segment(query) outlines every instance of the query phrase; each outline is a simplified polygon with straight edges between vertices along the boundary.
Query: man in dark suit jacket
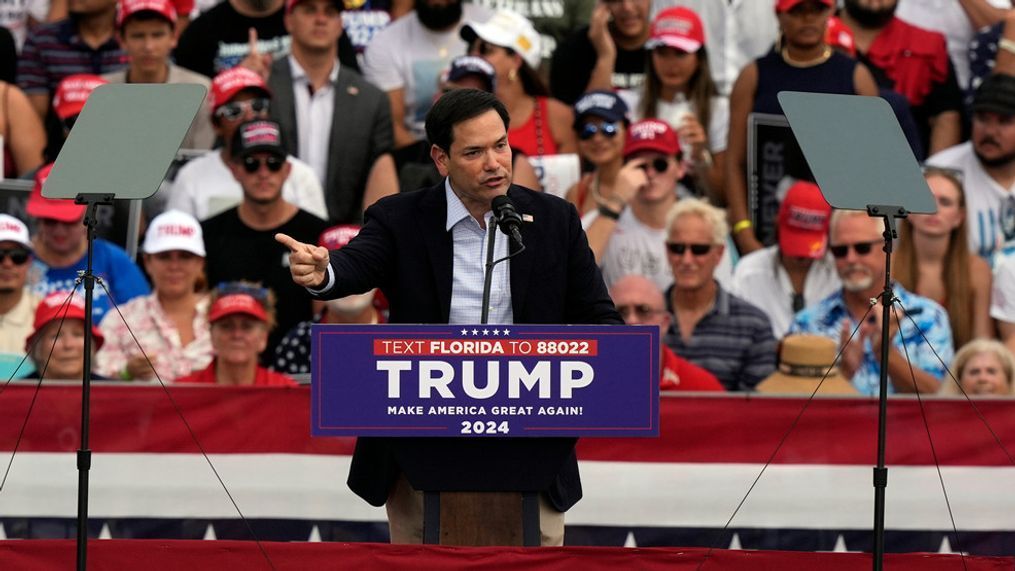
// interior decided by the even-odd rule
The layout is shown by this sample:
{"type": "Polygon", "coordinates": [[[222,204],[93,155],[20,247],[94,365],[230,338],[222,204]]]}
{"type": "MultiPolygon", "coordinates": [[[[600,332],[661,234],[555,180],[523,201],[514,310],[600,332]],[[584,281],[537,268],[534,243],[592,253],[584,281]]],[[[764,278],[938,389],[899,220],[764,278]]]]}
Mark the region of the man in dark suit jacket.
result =
{"type": "MultiPolygon", "coordinates": [[[[432,143],[431,155],[445,180],[437,186],[382,199],[367,211],[366,222],[359,235],[343,248],[332,252],[279,235],[275,238],[290,247],[290,267],[294,280],[324,298],[339,297],[379,286],[388,298],[392,323],[479,323],[478,295],[482,288],[483,259],[461,255],[466,232],[473,232],[469,249],[485,240],[481,227],[489,223],[492,198],[506,193],[523,217],[521,236],[526,248],[510,260],[510,307],[494,307],[491,322],[566,324],[622,324],[609,296],[573,206],[563,200],[511,184],[511,154],[507,139],[508,113],[492,94],[464,88],[450,92],[436,103],[427,118],[427,134],[432,143]],[[449,220],[448,215],[464,207],[469,214],[449,220]]],[[[519,439],[404,439],[359,438],[349,478],[350,488],[377,507],[387,502],[405,466],[422,466],[423,477],[440,476],[446,489],[496,492],[496,488],[541,491],[554,510],[564,512],[582,497],[573,438],[519,439]],[[536,467],[553,466],[548,481],[537,481],[532,475],[536,467]]]]}
{"type": "Polygon", "coordinates": [[[342,33],[341,0],[287,0],[285,24],[292,38],[291,55],[272,63],[268,84],[274,95],[270,112],[272,118],[282,126],[288,152],[310,164],[317,174],[324,189],[329,218],[332,223],[359,223],[364,209],[381,197],[398,192],[394,162],[390,154],[393,144],[391,117],[387,96],[353,69],[339,65],[338,40],[342,33]],[[330,125],[316,125],[322,120],[330,121],[330,125]]]}

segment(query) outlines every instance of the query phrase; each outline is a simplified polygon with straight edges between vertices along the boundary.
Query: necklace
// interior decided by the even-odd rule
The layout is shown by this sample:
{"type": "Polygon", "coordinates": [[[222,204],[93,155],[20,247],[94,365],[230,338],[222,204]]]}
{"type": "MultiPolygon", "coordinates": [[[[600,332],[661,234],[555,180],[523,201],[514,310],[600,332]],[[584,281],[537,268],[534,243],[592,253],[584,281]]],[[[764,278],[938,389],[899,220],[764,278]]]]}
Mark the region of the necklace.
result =
{"type": "Polygon", "coordinates": [[[806,68],[816,66],[822,64],[830,58],[832,54],[832,48],[826,45],[821,55],[811,60],[801,61],[793,59],[789,54],[788,50],[785,46],[780,50],[780,54],[786,63],[794,67],[801,68],[806,68]]]}

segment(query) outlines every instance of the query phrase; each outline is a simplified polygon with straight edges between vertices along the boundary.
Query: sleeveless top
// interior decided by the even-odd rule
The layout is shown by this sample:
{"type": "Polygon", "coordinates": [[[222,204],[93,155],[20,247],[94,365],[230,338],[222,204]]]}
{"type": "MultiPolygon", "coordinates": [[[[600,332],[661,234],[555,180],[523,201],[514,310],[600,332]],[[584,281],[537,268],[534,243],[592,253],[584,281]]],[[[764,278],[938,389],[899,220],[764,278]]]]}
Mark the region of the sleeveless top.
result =
{"type": "Polygon", "coordinates": [[[535,97],[535,103],[533,111],[528,121],[520,127],[509,129],[508,134],[510,145],[531,157],[537,157],[557,154],[558,150],[550,129],[547,97],[535,97]]]}
{"type": "Polygon", "coordinates": [[[857,61],[835,50],[827,61],[812,67],[800,68],[788,65],[778,51],[773,50],[764,56],[755,60],[758,71],[757,89],[755,94],[753,112],[784,115],[776,95],[782,91],[796,91],[816,93],[855,95],[854,74],[857,61]]]}

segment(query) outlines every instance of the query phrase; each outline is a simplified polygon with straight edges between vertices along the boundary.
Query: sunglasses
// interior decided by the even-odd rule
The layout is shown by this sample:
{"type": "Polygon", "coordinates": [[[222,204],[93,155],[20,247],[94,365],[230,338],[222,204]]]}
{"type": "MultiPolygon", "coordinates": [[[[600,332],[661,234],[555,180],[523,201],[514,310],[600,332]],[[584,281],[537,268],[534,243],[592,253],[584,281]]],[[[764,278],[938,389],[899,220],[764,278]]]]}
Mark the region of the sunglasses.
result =
{"type": "Polygon", "coordinates": [[[833,245],[828,247],[835,258],[845,258],[847,255],[851,247],[859,256],[865,256],[871,253],[874,246],[881,242],[875,241],[863,242],[851,244],[833,245]]]}
{"type": "Polygon", "coordinates": [[[9,258],[13,264],[19,266],[25,264],[28,260],[30,256],[30,252],[26,249],[22,248],[11,248],[9,249],[0,249],[0,262],[7,258],[9,258]]]}
{"type": "Polygon", "coordinates": [[[249,100],[227,103],[215,110],[214,115],[217,117],[228,120],[236,120],[242,117],[248,109],[255,114],[267,113],[269,109],[270,100],[266,98],[257,98],[249,100]]]}
{"type": "Polygon", "coordinates": [[[639,304],[637,305],[622,305],[615,307],[618,312],[626,322],[632,314],[640,319],[645,319],[657,314],[663,313],[666,310],[656,309],[647,304],[639,304]]]}
{"type": "Polygon", "coordinates": [[[602,134],[605,138],[612,139],[618,134],[618,127],[616,123],[606,122],[599,124],[590,122],[583,125],[578,134],[580,140],[589,140],[595,136],[598,133],[602,134]]]}
{"type": "Polygon", "coordinates": [[[693,256],[702,256],[710,252],[713,246],[712,244],[691,244],[666,242],[667,251],[678,256],[683,256],[685,252],[689,249],[693,256]]]}
{"type": "Polygon", "coordinates": [[[657,172],[666,172],[670,167],[670,161],[667,160],[661,157],[657,157],[639,167],[647,173],[649,168],[657,172]]]}
{"type": "Polygon", "coordinates": [[[475,51],[481,56],[488,56],[494,54],[498,48],[510,52],[510,48],[505,48],[482,40],[478,40],[475,45],[475,51]]]}
{"type": "Polygon", "coordinates": [[[276,156],[272,156],[262,159],[257,158],[252,156],[244,157],[242,164],[245,171],[251,174],[255,173],[263,166],[267,166],[268,170],[274,173],[280,171],[285,163],[285,159],[276,156]]]}

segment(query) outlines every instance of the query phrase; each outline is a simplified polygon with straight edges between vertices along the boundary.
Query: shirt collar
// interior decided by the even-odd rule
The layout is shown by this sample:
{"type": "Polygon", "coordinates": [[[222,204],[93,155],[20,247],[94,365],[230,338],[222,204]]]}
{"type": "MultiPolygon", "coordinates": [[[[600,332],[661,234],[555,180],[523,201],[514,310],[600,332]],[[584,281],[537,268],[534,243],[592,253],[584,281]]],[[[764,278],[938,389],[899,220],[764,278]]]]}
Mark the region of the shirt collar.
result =
{"type": "MultiPolygon", "coordinates": [[[[289,54],[288,58],[291,69],[292,80],[295,82],[297,81],[308,82],[309,80],[305,71],[292,54],[289,54]]],[[[340,65],[339,59],[335,58],[333,66],[329,74],[328,81],[333,86],[337,81],[340,65]]]]}
{"type": "Polygon", "coordinates": [[[450,181],[450,177],[445,177],[445,190],[447,207],[446,220],[446,231],[450,231],[453,227],[464,219],[472,217],[464,204],[452,189],[450,181]]]}

